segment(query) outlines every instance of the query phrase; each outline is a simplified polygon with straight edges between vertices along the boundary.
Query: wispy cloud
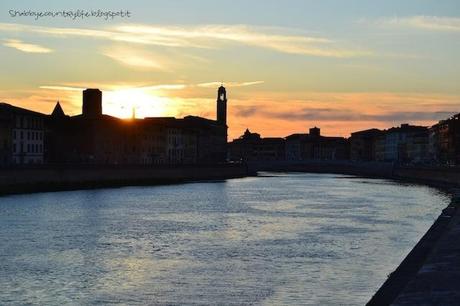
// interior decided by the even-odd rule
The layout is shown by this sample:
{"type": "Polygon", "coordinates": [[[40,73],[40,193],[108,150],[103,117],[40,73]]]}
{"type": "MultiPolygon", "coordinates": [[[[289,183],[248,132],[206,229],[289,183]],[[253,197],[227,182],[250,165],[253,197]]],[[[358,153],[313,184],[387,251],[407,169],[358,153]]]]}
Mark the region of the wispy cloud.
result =
{"type": "Polygon", "coordinates": [[[63,28],[36,26],[20,24],[0,23],[0,31],[17,32],[28,32],[61,37],[76,36],[98,39],[105,39],[113,41],[169,47],[213,48],[218,49],[223,47],[225,43],[232,43],[262,48],[284,53],[313,56],[343,58],[369,55],[373,52],[356,48],[343,47],[341,43],[327,38],[294,34],[292,29],[267,27],[259,27],[244,25],[209,25],[182,27],[172,26],[128,25],[116,26],[100,30],[79,28],[63,28]]]}
{"type": "Polygon", "coordinates": [[[65,91],[81,91],[85,89],[85,88],[74,87],[66,86],[61,86],[45,85],[43,86],[39,86],[40,89],[60,90],[65,91]]]}
{"type": "Polygon", "coordinates": [[[160,61],[158,55],[142,50],[132,48],[120,47],[105,48],[101,53],[106,56],[124,65],[133,67],[144,70],[165,70],[164,65],[160,61]]]}
{"type": "MultiPolygon", "coordinates": [[[[265,82],[263,81],[250,81],[248,82],[226,82],[224,83],[226,87],[242,87],[256,85],[262,84],[265,82]]],[[[206,83],[201,83],[197,84],[198,87],[211,88],[215,88],[221,85],[223,83],[219,82],[208,82],[206,83]]]]}
{"type": "Polygon", "coordinates": [[[48,53],[53,52],[53,50],[39,45],[35,44],[26,43],[20,40],[14,39],[8,39],[2,44],[5,46],[17,49],[17,50],[28,53],[48,53]]]}
{"type": "MultiPolygon", "coordinates": [[[[207,83],[200,83],[196,84],[192,83],[186,84],[182,83],[176,84],[160,84],[150,85],[128,84],[121,85],[111,84],[92,84],[101,89],[106,90],[134,89],[150,91],[181,90],[187,88],[199,87],[206,88],[215,88],[219,87],[223,83],[217,82],[209,82],[207,83]]],[[[81,91],[88,87],[71,86],[72,84],[61,84],[57,85],[43,85],[38,87],[41,89],[45,89],[65,91],[81,91]]],[[[225,87],[242,87],[256,85],[264,83],[264,81],[256,81],[238,82],[225,82],[225,87]]]]}
{"type": "Polygon", "coordinates": [[[429,16],[428,16],[411,16],[407,17],[400,17],[386,18],[378,20],[377,24],[384,26],[389,26],[404,27],[435,31],[456,32],[460,32],[460,18],[456,17],[429,16]]]}
{"type": "MultiPolygon", "coordinates": [[[[133,85],[123,85],[105,84],[101,84],[101,86],[96,86],[103,90],[119,90],[123,89],[144,90],[153,90],[151,91],[160,90],[178,90],[186,88],[188,86],[185,84],[161,84],[141,86],[133,85]]],[[[65,91],[82,91],[89,87],[82,87],[63,85],[43,85],[38,88],[42,89],[65,91]]]]}
{"type": "Polygon", "coordinates": [[[120,26],[115,29],[121,32],[127,33],[146,38],[150,37],[161,38],[161,41],[166,41],[170,44],[176,46],[196,46],[204,48],[218,48],[217,43],[222,42],[231,42],[269,49],[284,53],[307,55],[327,57],[350,57],[364,55],[369,55],[369,51],[350,50],[339,47],[336,42],[327,38],[298,35],[291,34],[289,29],[268,27],[256,27],[245,25],[211,25],[197,26],[188,28],[178,27],[164,27],[140,25],[131,25],[127,26],[120,26]]]}
{"type": "Polygon", "coordinates": [[[188,86],[185,84],[161,84],[157,85],[147,86],[139,87],[145,90],[178,90],[186,88],[188,86]]]}

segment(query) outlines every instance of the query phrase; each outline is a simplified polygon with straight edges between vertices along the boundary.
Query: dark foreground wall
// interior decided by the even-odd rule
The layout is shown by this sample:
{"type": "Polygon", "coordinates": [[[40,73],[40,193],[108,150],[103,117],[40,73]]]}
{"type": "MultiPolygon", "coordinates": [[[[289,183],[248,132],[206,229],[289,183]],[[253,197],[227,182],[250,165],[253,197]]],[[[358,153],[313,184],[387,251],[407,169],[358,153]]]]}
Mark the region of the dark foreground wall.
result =
{"type": "Polygon", "coordinates": [[[247,176],[247,170],[245,166],[239,165],[208,165],[204,166],[165,168],[138,167],[75,167],[20,169],[0,169],[0,194],[22,193],[33,192],[66,190],[137,185],[167,184],[201,180],[215,180],[242,177],[247,176]]]}

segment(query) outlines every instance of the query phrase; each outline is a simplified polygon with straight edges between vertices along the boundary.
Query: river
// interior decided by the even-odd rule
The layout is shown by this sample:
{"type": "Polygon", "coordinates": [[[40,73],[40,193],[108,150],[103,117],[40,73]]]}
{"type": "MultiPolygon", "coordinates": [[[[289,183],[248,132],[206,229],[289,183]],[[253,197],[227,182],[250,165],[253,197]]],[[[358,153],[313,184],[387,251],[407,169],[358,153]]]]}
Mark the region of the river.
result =
{"type": "Polygon", "coordinates": [[[118,303],[128,305],[163,304],[252,305],[364,305],[426,231],[450,200],[446,195],[432,188],[389,181],[328,174],[262,173],[261,176],[223,181],[147,187],[132,187],[18,195],[0,197],[0,305],[39,304],[44,305],[118,303]]]}

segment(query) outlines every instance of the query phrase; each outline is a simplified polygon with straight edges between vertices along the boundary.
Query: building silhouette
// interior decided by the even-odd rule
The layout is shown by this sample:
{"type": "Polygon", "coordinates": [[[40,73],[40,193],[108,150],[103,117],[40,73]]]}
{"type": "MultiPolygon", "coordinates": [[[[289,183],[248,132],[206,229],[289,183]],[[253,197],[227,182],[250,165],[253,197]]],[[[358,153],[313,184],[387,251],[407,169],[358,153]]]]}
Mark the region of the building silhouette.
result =
{"type": "Polygon", "coordinates": [[[245,133],[237,139],[234,139],[229,145],[229,153],[231,161],[269,161],[284,160],[285,150],[285,142],[283,138],[271,137],[265,138],[261,138],[259,133],[251,133],[247,128],[245,133]]]}
{"type": "Polygon", "coordinates": [[[83,92],[82,115],[86,118],[100,118],[102,115],[102,92],[98,89],[85,89],[83,92]]]}
{"type": "Polygon", "coordinates": [[[227,93],[225,87],[221,86],[217,89],[216,112],[216,120],[194,116],[187,116],[183,118],[165,117],[149,117],[142,119],[120,119],[103,113],[102,92],[95,88],[85,89],[82,94],[82,113],[75,116],[67,116],[58,100],[51,114],[47,115],[0,102],[0,166],[40,164],[86,164],[109,165],[176,165],[224,163],[229,159],[235,161],[289,161],[338,160],[389,162],[401,164],[417,164],[460,165],[460,113],[429,127],[404,124],[384,130],[374,129],[353,132],[350,138],[322,136],[319,127],[310,128],[309,133],[294,133],[283,138],[277,137],[263,137],[246,129],[243,135],[227,144],[227,93]]]}
{"type": "Polygon", "coordinates": [[[313,126],[308,133],[302,134],[293,134],[284,138],[272,137],[261,138],[259,133],[252,133],[247,129],[241,137],[229,143],[230,159],[236,161],[279,161],[284,160],[291,161],[314,160],[343,160],[348,159],[349,153],[349,148],[347,139],[340,137],[331,137],[321,136],[319,128],[313,126]]]}
{"type": "Polygon", "coordinates": [[[349,148],[348,139],[341,137],[335,137],[321,136],[319,127],[310,128],[309,133],[292,134],[286,137],[286,160],[294,161],[309,160],[344,160],[349,158],[349,148]]]}
{"type": "Polygon", "coordinates": [[[73,163],[118,165],[122,164],[166,165],[217,163],[225,162],[227,154],[227,142],[226,107],[227,101],[225,88],[221,86],[218,90],[217,111],[217,121],[195,116],[187,116],[183,118],[165,117],[151,117],[140,119],[125,120],[104,114],[102,110],[102,92],[98,89],[87,89],[83,91],[82,115],[66,116],[58,102],[47,121],[47,151],[46,158],[49,163],[73,163]]]}

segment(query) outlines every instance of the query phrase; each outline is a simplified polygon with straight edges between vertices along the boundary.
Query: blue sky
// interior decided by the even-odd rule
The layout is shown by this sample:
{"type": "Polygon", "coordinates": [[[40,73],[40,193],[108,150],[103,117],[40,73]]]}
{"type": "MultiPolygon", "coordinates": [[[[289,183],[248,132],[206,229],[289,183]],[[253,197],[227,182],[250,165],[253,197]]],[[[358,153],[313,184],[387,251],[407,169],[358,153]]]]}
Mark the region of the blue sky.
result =
{"type": "Polygon", "coordinates": [[[383,128],[399,124],[402,120],[428,125],[458,111],[460,103],[460,3],[456,1],[304,1],[297,0],[275,1],[32,1],[5,1],[0,2],[0,54],[5,73],[0,76],[0,98],[5,101],[49,113],[57,99],[61,100],[65,110],[72,114],[79,113],[81,88],[98,86],[105,91],[104,111],[119,116],[129,116],[131,107],[138,108],[138,115],[169,115],[180,116],[191,113],[209,117],[214,116],[214,89],[221,80],[229,86],[231,135],[236,136],[246,127],[253,127],[264,135],[283,135],[290,132],[306,130],[310,125],[322,125],[326,133],[346,135],[353,130],[374,126],[383,128]],[[97,9],[116,11],[122,9],[132,12],[131,18],[73,20],[61,18],[10,17],[8,10],[30,10],[35,11],[97,9]],[[299,113],[294,117],[285,116],[293,111],[299,113]]]}

